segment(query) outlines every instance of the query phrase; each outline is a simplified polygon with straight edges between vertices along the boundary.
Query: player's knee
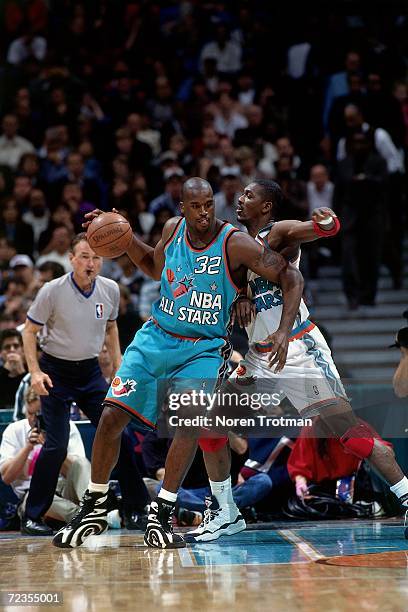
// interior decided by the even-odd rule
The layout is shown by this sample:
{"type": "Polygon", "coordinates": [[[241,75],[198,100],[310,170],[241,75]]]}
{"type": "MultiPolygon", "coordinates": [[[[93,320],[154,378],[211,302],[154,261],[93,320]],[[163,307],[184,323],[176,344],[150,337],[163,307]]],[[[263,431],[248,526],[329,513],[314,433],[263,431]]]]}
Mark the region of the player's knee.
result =
{"type": "Polygon", "coordinates": [[[369,425],[365,423],[359,422],[357,424],[351,427],[341,436],[340,441],[345,450],[361,459],[365,459],[371,456],[374,446],[374,438],[373,431],[369,425]]]}
{"type": "Polygon", "coordinates": [[[201,437],[199,440],[199,445],[202,451],[205,452],[213,453],[224,448],[228,443],[228,436],[221,436],[223,437],[209,438],[201,437]]]}
{"type": "Polygon", "coordinates": [[[332,406],[330,411],[322,411],[320,418],[326,426],[336,437],[341,438],[349,430],[358,425],[358,420],[353,411],[349,403],[344,400],[339,400],[336,404],[332,406]]]}
{"type": "Polygon", "coordinates": [[[122,432],[129,422],[131,418],[124,411],[108,402],[104,402],[102,415],[98,427],[98,432],[100,433],[109,435],[109,437],[116,437],[122,434],[122,432]]]}

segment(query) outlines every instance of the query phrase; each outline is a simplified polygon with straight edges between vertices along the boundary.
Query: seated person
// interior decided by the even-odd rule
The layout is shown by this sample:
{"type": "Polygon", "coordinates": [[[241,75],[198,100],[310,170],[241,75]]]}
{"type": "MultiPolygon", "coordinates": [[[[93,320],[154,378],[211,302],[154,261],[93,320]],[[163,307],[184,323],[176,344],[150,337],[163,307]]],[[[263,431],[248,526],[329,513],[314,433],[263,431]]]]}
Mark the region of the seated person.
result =
{"type": "MultiPolygon", "coordinates": [[[[11,423],[4,431],[0,447],[0,474],[5,484],[12,486],[14,492],[21,501],[19,509],[19,515],[24,516],[25,499],[30,486],[31,476],[35,468],[35,463],[45,440],[46,432],[41,429],[40,410],[40,398],[30,386],[25,394],[25,410],[27,418],[11,423]]],[[[90,477],[90,463],[86,457],[82,440],[79,432],[75,424],[71,422],[67,456],[63,464],[55,495],[52,504],[47,512],[46,517],[65,522],[69,522],[79,508],[79,501],[87,488],[90,477]]],[[[38,531],[30,531],[30,518],[22,523],[22,532],[31,535],[38,535],[38,531]]],[[[110,524],[120,526],[118,510],[110,512],[110,524]]]]}
{"type": "MultiPolygon", "coordinates": [[[[199,448],[194,460],[178,493],[178,507],[177,516],[179,524],[195,525],[199,523],[207,507],[206,498],[211,498],[211,492],[201,450],[199,448]]],[[[234,501],[240,509],[250,508],[268,494],[272,487],[271,481],[268,475],[261,473],[251,474],[251,478],[245,479],[239,473],[247,455],[248,444],[246,440],[230,433],[230,444],[232,452],[232,459],[231,478],[233,485],[233,493],[234,501]]],[[[164,477],[164,466],[167,452],[172,440],[160,439],[155,432],[149,432],[145,437],[142,444],[142,455],[148,473],[155,481],[150,483],[149,490],[153,496],[160,488],[160,483],[164,477]]]]}
{"type": "Polygon", "coordinates": [[[21,334],[17,329],[6,329],[1,332],[0,339],[0,355],[2,362],[0,369],[0,387],[1,391],[0,398],[0,409],[12,409],[14,406],[15,396],[18,388],[21,381],[27,373],[25,364],[22,339],[21,334]]]}
{"type": "MultiPolygon", "coordinates": [[[[333,435],[320,418],[316,417],[314,421],[312,430],[308,427],[303,428],[301,434],[294,444],[287,463],[288,472],[296,487],[296,496],[307,499],[309,495],[309,485],[312,483],[316,484],[329,485],[331,480],[334,489],[333,481],[354,475],[360,467],[361,459],[347,452],[338,439],[331,437],[333,435]],[[311,437],[314,433],[317,437],[311,437]]],[[[375,430],[371,428],[374,436],[382,444],[392,447],[390,443],[383,440],[375,430]]],[[[357,419],[363,424],[370,427],[367,422],[357,419]]]]}

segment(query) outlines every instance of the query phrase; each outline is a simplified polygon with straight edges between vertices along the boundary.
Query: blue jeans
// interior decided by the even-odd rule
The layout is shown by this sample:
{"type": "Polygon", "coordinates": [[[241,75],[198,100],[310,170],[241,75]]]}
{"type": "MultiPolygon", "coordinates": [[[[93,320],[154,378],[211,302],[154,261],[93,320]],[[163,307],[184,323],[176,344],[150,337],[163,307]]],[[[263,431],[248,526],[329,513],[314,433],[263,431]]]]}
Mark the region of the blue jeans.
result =
{"type": "MultiPolygon", "coordinates": [[[[272,482],[270,478],[267,474],[260,473],[253,476],[240,485],[233,486],[233,498],[239,509],[254,505],[265,497],[269,493],[272,488],[272,482]]],[[[204,501],[206,496],[211,496],[211,491],[210,487],[200,487],[202,488],[190,489],[180,488],[178,494],[178,504],[182,507],[201,512],[205,511],[205,505],[204,501]]]]}

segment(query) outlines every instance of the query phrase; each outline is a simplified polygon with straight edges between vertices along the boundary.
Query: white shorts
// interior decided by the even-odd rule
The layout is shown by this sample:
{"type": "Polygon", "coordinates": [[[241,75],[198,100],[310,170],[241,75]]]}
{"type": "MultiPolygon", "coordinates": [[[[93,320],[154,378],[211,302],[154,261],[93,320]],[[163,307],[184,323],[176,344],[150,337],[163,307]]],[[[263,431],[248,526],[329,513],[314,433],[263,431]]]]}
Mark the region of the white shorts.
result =
{"type": "Polygon", "coordinates": [[[268,352],[260,352],[261,345],[251,345],[246,355],[229,379],[230,383],[248,393],[256,392],[279,393],[282,400],[285,396],[303,417],[317,415],[324,406],[333,405],[339,398],[348,399],[328,346],[320,330],[311,324],[313,328],[302,335],[290,341],[286,363],[282,371],[276,374],[269,366],[268,352]]]}

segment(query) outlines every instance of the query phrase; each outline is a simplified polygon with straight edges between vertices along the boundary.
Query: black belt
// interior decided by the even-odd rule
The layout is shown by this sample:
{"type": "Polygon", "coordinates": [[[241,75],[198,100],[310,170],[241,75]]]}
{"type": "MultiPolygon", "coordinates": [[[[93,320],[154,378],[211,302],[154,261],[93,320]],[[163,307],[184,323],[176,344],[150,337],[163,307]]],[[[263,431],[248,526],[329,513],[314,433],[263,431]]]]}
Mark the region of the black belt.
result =
{"type": "Polygon", "coordinates": [[[65,367],[87,367],[98,364],[98,357],[93,357],[88,359],[80,360],[66,360],[58,358],[43,352],[43,357],[48,361],[55,364],[55,365],[59,365],[65,367]]]}

